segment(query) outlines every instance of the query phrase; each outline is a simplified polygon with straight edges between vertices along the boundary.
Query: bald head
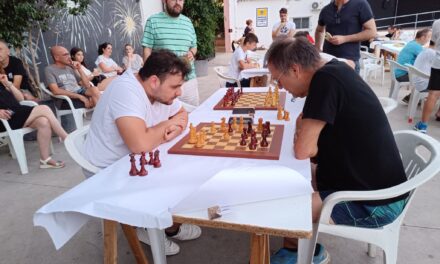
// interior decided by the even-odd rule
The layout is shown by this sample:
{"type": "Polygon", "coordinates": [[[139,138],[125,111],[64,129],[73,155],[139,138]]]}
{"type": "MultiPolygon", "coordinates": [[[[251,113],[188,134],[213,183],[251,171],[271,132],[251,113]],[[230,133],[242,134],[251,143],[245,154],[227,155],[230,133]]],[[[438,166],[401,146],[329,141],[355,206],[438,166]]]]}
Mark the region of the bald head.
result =
{"type": "Polygon", "coordinates": [[[72,63],[69,51],[65,48],[61,46],[53,46],[52,48],[51,46],[50,52],[55,64],[60,65],[69,65],[72,63]]]}

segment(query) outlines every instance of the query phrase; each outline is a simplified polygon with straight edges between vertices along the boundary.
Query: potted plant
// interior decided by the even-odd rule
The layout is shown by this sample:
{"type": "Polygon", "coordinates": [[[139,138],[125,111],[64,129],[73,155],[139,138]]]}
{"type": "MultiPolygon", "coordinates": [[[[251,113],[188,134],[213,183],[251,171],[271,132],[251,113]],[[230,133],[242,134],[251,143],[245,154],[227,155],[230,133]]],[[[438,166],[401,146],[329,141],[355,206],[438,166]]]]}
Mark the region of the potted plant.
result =
{"type": "Polygon", "coordinates": [[[197,50],[195,66],[197,76],[206,76],[208,73],[208,60],[213,58],[215,55],[215,38],[216,30],[219,24],[219,21],[223,20],[223,6],[222,1],[216,0],[208,0],[204,1],[196,0],[186,0],[183,14],[190,18],[194,26],[197,38],[197,50]]]}

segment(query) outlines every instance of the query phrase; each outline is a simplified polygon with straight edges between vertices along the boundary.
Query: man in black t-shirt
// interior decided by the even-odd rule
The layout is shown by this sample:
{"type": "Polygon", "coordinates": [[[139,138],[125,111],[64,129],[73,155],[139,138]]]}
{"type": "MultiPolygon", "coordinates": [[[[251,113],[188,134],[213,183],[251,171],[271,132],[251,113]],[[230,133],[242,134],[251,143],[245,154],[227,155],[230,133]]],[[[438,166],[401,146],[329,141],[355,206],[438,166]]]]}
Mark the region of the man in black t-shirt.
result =
{"type": "Polygon", "coordinates": [[[26,71],[21,60],[17,58],[10,55],[10,51],[6,42],[0,39],[0,65],[4,69],[6,74],[9,81],[22,92],[26,100],[35,100],[36,98],[34,93],[34,89],[30,85],[28,76],[26,71]]]}
{"type": "MultiPolygon", "coordinates": [[[[376,190],[391,187],[406,181],[406,177],[401,159],[388,120],[376,95],[354,70],[345,64],[334,59],[328,62],[322,60],[316,48],[303,38],[291,40],[287,39],[273,43],[266,55],[269,69],[278,84],[296,97],[307,97],[302,114],[297,118],[294,142],[294,151],[296,159],[307,159],[316,157],[317,163],[316,171],[312,172],[312,182],[316,192],[313,194],[312,217],[314,222],[318,221],[323,200],[331,193],[345,190],[349,191],[376,190]]],[[[370,202],[345,202],[334,207],[331,217],[336,224],[364,227],[379,227],[390,223],[399,216],[405,206],[407,194],[395,198],[370,202]]],[[[289,258],[295,264],[297,241],[285,238],[284,247],[270,259],[273,264],[286,263],[289,258]]],[[[323,247],[318,244],[313,263],[326,263],[330,257],[323,247]]]]}
{"type": "Polygon", "coordinates": [[[369,4],[366,0],[336,0],[332,1],[321,10],[318,21],[318,25],[315,32],[315,46],[320,50],[324,40],[323,52],[330,54],[336,57],[352,60],[356,65],[355,69],[359,74],[360,68],[359,60],[360,58],[360,42],[374,38],[377,32],[375,22],[371,8],[369,4]]]}

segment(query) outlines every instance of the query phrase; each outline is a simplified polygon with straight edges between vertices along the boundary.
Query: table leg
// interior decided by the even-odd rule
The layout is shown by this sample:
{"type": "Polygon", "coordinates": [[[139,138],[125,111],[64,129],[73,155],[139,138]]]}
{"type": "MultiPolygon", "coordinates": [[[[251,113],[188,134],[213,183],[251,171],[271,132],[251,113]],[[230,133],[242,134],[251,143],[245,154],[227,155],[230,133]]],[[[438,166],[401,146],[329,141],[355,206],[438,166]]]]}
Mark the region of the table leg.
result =
{"type": "Polygon", "coordinates": [[[164,234],[164,230],[156,229],[152,228],[148,228],[147,230],[149,236],[151,249],[153,257],[154,264],[166,264],[166,258],[164,244],[164,240],[165,238],[164,234]]]}
{"type": "Polygon", "coordinates": [[[251,237],[251,247],[250,264],[270,264],[269,240],[269,236],[267,235],[252,234],[251,237]]]}
{"type": "Polygon", "coordinates": [[[136,263],[141,264],[147,264],[149,263],[146,257],[139,241],[138,236],[137,238],[136,228],[125,224],[121,224],[124,233],[126,237],[133,254],[136,260],[136,263]]]}
{"type": "Polygon", "coordinates": [[[117,262],[117,222],[109,220],[104,219],[103,221],[104,229],[104,264],[116,264],[117,262]]]}

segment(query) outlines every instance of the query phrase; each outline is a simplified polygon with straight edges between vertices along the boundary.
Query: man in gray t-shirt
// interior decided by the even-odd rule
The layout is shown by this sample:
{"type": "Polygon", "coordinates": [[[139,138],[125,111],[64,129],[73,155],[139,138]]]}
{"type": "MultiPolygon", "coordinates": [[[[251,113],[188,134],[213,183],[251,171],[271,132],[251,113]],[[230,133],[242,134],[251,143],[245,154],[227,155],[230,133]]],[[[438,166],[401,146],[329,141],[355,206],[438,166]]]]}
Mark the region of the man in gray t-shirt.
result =
{"type": "Polygon", "coordinates": [[[64,47],[58,46],[51,47],[51,54],[55,64],[50,65],[45,68],[46,83],[54,95],[65,95],[72,99],[77,99],[83,102],[86,108],[90,108],[94,107],[99,99],[100,95],[98,88],[92,85],[83,71],[79,62],[72,61],[69,52],[64,47]]]}

